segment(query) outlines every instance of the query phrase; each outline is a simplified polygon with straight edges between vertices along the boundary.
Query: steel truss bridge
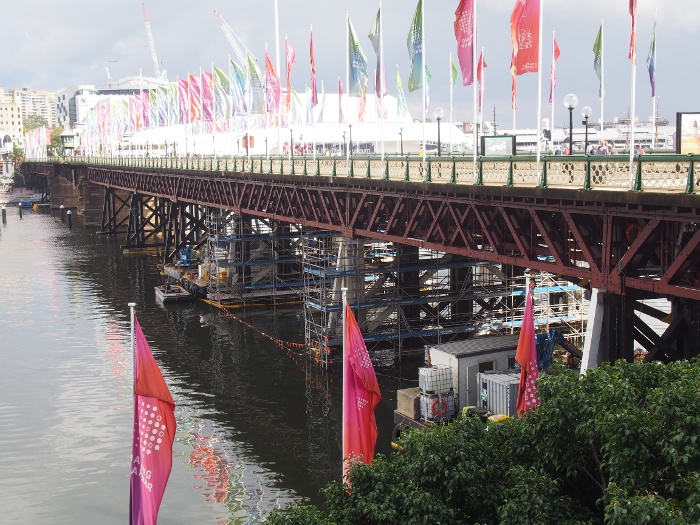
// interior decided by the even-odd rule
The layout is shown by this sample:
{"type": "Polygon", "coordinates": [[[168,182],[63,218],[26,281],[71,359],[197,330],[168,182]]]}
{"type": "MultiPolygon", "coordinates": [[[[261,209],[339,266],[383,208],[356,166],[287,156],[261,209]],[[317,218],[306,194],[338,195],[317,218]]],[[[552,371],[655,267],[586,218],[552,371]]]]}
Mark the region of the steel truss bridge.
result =
{"type": "MultiPolygon", "coordinates": [[[[111,234],[118,230],[117,211],[128,205],[131,209],[127,243],[135,247],[147,243],[142,226],[133,222],[133,216],[160,217],[150,223],[165,223],[184,213],[195,221],[191,205],[215,208],[338,232],[349,238],[368,238],[430,249],[486,261],[554,274],[605,292],[613,315],[609,328],[613,354],[630,358],[634,339],[648,341],[651,357],[672,359],[700,353],[700,197],[695,193],[700,187],[700,155],[638,155],[630,168],[628,156],[544,156],[539,169],[534,156],[486,158],[432,157],[425,162],[418,157],[346,157],[73,158],[60,161],[28,161],[21,168],[27,174],[64,177],[75,183],[100,184],[105,190],[102,230],[111,234]],[[637,315],[642,312],[661,319],[665,314],[639,301],[660,296],[672,300],[675,318],[661,339],[637,315]],[[146,200],[170,204],[170,208],[144,210],[146,200]],[[130,202],[118,197],[118,192],[130,194],[130,202]]],[[[175,235],[166,236],[170,258],[188,241],[175,235]]]]}

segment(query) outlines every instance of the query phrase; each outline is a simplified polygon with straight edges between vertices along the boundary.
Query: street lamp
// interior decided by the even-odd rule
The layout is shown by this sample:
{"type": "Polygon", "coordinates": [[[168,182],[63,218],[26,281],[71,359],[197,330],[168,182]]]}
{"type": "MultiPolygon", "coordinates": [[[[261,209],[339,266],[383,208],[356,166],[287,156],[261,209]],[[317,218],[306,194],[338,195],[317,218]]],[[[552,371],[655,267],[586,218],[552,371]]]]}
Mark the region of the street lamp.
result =
{"type": "Polygon", "coordinates": [[[351,156],[352,154],[353,149],[352,134],[352,124],[349,124],[349,150],[351,156]]]}
{"type": "Polygon", "coordinates": [[[291,158],[293,154],[293,131],[290,127],[289,133],[290,131],[290,141],[289,156],[291,160],[291,158]]]}
{"type": "Polygon", "coordinates": [[[399,133],[400,139],[400,153],[402,157],[403,155],[403,139],[402,135],[403,127],[400,127],[399,133]]]}
{"type": "Polygon", "coordinates": [[[563,102],[565,106],[569,111],[570,120],[569,125],[569,155],[573,155],[573,139],[572,135],[573,129],[573,119],[572,115],[573,109],[577,106],[578,102],[578,97],[574,94],[571,93],[566,95],[563,102]]]}
{"type": "Polygon", "coordinates": [[[438,156],[441,156],[441,140],[440,127],[441,119],[443,118],[444,114],[444,110],[440,107],[439,107],[434,110],[434,117],[436,118],[438,126],[438,156]]]}
{"type": "Polygon", "coordinates": [[[347,146],[346,141],[346,132],[344,131],[342,132],[343,142],[343,155],[347,154],[346,153],[347,146]]]}
{"type": "Polygon", "coordinates": [[[585,127],[585,142],[584,153],[588,153],[588,121],[592,114],[592,109],[588,106],[583,106],[581,113],[584,119],[582,123],[585,127]]]}

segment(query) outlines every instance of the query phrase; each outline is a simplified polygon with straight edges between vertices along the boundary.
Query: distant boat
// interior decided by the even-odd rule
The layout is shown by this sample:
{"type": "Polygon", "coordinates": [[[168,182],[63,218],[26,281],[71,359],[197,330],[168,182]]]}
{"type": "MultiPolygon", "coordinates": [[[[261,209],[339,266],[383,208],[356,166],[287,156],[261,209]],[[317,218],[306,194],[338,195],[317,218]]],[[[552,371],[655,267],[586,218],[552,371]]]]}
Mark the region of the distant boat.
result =
{"type": "Polygon", "coordinates": [[[163,284],[155,287],[155,292],[156,300],[161,303],[190,301],[195,298],[190,293],[180,286],[175,284],[163,284]]]}

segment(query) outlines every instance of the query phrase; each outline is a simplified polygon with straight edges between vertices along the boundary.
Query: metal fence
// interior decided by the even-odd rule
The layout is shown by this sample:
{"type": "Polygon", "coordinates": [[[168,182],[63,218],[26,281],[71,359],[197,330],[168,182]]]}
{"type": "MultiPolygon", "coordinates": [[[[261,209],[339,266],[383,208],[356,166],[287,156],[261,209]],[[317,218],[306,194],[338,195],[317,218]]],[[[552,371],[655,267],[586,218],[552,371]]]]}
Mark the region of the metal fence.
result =
{"type": "Polygon", "coordinates": [[[214,172],[222,176],[232,172],[242,173],[351,178],[462,185],[563,188],[593,190],[641,191],[694,194],[700,187],[700,155],[648,154],[634,156],[631,169],[628,155],[603,155],[543,156],[538,169],[535,156],[479,157],[475,162],[473,157],[431,156],[425,159],[414,156],[387,156],[382,159],[377,156],[332,157],[326,156],[275,156],[115,157],[64,157],[57,159],[28,159],[29,162],[52,162],[146,168],[165,170],[184,170],[214,172]]]}

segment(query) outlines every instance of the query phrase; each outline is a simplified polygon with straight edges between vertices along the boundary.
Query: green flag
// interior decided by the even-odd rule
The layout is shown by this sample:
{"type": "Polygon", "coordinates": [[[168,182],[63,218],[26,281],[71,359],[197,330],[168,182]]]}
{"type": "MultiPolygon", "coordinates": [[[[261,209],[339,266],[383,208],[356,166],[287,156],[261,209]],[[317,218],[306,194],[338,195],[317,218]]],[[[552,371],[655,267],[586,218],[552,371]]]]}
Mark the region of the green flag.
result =
{"type": "Polygon", "coordinates": [[[411,63],[411,68],[408,83],[408,90],[412,92],[422,87],[422,79],[424,62],[423,57],[423,32],[422,9],[422,0],[419,0],[407,39],[407,46],[411,63]]]}
{"type": "Polygon", "coordinates": [[[603,73],[603,27],[601,23],[593,48],[594,56],[594,68],[600,83],[599,88],[599,98],[604,98],[603,73]]]}
{"type": "Polygon", "coordinates": [[[459,73],[457,68],[456,65],[452,59],[450,60],[451,66],[450,65],[451,73],[451,84],[454,89],[454,87],[459,77],[459,73]]]}

